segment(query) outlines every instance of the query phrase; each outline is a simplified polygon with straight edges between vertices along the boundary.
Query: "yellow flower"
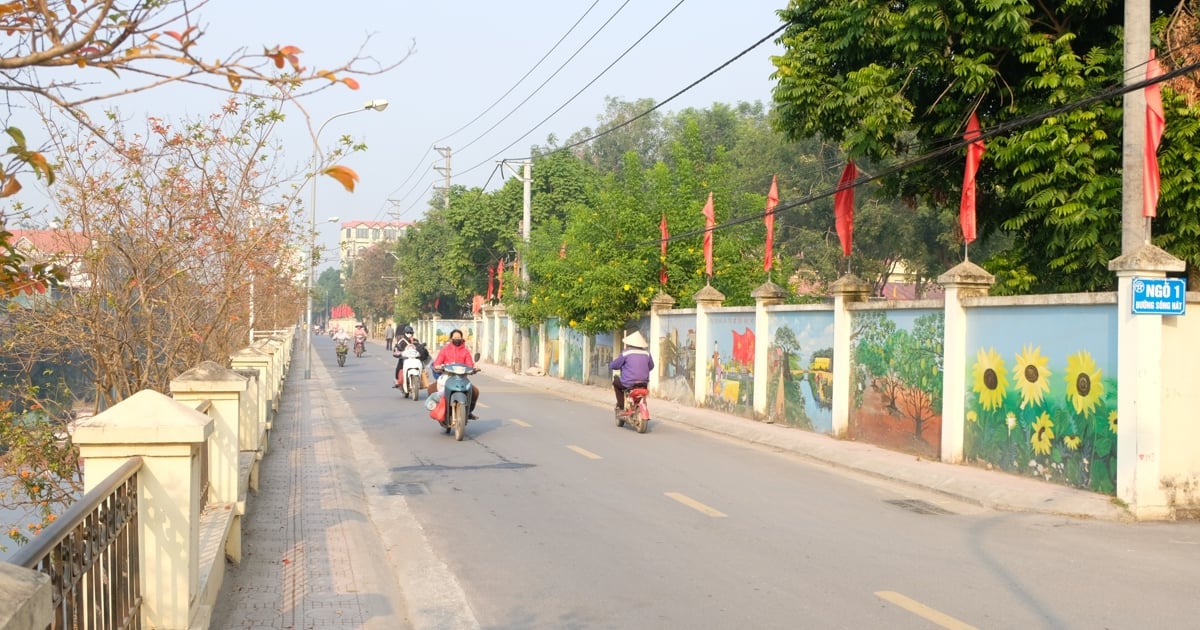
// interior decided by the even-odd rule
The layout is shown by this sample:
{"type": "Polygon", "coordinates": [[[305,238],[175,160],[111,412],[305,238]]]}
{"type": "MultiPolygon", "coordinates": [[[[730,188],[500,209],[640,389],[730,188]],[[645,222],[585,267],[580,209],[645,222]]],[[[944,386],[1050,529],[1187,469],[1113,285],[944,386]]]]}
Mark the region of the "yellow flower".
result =
{"type": "Polygon", "coordinates": [[[1021,408],[1023,409],[1028,405],[1041,405],[1044,396],[1049,390],[1048,378],[1052,373],[1047,367],[1049,358],[1040,354],[1040,348],[1026,345],[1017,355],[1013,371],[1014,383],[1021,396],[1021,408]]]}
{"type": "Polygon", "coordinates": [[[1081,442],[1081,438],[1078,436],[1065,436],[1063,439],[1064,444],[1071,450],[1077,450],[1081,442]]]}
{"type": "Polygon", "coordinates": [[[1038,418],[1032,428],[1033,432],[1030,439],[1035,454],[1039,454],[1046,455],[1050,453],[1051,447],[1051,442],[1054,437],[1053,424],[1047,413],[1043,412],[1038,418]]]}
{"type": "Polygon", "coordinates": [[[1003,402],[1006,388],[1008,384],[1002,357],[992,348],[986,352],[980,348],[977,357],[977,361],[973,368],[974,382],[973,391],[979,394],[980,404],[987,410],[999,408],[1003,402]]]}
{"type": "Polygon", "coordinates": [[[977,413],[973,410],[967,412],[966,417],[967,421],[974,423],[978,421],[978,417],[977,413]]]}
{"type": "Polygon", "coordinates": [[[631,290],[631,285],[627,283],[623,285],[623,290],[627,292],[631,290]]]}
{"type": "Polygon", "coordinates": [[[1066,379],[1067,387],[1067,396],[1077,413],[1089,417],[1105,392],[1101,379],[1101,370],[1097,368],[1090,354],[1085,350],[1068,357],[1066,379]]]}
{"type": "Polygon", "coordinates": [[[1114,410],[1109,413],[1108,420],[1110,431],[1115,434],[1118,432],[1118,419],[1117,410],[1114,410]]]}

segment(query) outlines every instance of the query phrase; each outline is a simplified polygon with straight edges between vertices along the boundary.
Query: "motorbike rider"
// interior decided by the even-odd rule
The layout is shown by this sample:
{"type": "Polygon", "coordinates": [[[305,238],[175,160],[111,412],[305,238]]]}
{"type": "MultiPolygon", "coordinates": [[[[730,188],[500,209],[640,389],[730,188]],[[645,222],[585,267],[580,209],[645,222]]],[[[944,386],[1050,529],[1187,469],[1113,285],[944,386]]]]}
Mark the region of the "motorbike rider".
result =
{"type": "Polygon", "coordinates": [[[650,372],[654,367],[653,359],[648,350],[648,343],[640,331],[635,331],[622,339],[625,349],[615,358],[610,363],[610,370],[619,370],[619,374],[615,374],[612,381],[616,402],[616,410],[623,410],[625,402],[625,393],[636,386],[647,387],[650,372]]]}
{"type": "Polygon", "coordinates": [[[354,336],[353,336],[356,349],[361,344],[364,351],[365,351],[365,342],[367,338],[367,334],[362,324],[358,322],[355,326],[354,336]]]}
{"type": "Polygon", "coordinates": [[[337,330],[333,333],[332,338],[335,342],[335,345],[340,345],[345,344],[348,348],[351,338],[345,331],[337,330]]]}
{"type": "MultiPolygon", "coordinates": [[[[442,366],[451,363],[464,364],[474,369],[474,360],[471,352],[465,344],[464,333],[459,329],[453,329],[450,334],[448,344],[442,347],[432,365],[435,374],[440,375],[442,366]]],[[[474,412],[480,391],[473,383],[471,389],[470,402],[468,410],[468,418],[472,420],[478,419],[474,412]]]]}
{"type": "Polygon", "coordinates": [[[410,345],[415,346],[420,353],[420,360],[424,363],[428,361],[430,356],[426,346],[415,337],[414,330],[411,325],[406,325],[403,330],[401,338],[393,344],[393,356],[398,359],[394,375],[395,375],[393,388],[402,388],[402,371],[404,360],[403,353],[410,345]]]}

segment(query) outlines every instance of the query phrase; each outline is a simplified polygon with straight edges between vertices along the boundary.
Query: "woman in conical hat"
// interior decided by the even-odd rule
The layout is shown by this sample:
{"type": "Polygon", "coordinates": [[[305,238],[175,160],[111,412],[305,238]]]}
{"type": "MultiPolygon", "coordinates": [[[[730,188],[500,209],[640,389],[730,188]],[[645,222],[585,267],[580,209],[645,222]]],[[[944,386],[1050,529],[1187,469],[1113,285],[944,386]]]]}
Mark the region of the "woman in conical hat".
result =
{"type": "Polygon", "coordinates": [[[654,367],[653,359],[647,349],[649,345],[640,331],[634,331],[623,338],[623,343],[628,347],[610,363],[610,369],[620,371],[613,378],[613,387],[616,400],[616,410],[624,409],[625,392],[636,385],[645,387],[649,379],[649,373],[654,367]]]}
{"type": "Polygon", "coordinates": [[[637,348],[644,349],[648,348],[648,343],[643,336],[640,331],[636,330],[634,332],[629,334],[622,340],[625,345],[637,348]]]}

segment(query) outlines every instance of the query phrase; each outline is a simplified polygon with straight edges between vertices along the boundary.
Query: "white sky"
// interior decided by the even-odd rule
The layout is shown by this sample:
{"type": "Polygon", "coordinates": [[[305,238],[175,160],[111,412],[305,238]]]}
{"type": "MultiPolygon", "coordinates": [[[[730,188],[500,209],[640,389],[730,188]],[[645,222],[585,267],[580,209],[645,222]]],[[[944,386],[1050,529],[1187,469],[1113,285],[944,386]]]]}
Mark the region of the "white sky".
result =
{"type": "MultiPolygon", "coordinates": [[[[398,59],[414,39],[417,52],[397,68],[382,76],[362,78],[359,91],[335,87],[305,101],[316,127],[335,114],[360,108],[368,99],[385,98],[391,103],[385,112],[363,111],[331,121],[319,138],[324,149],[345,133],[370,147],[341,161],[362,176],[355,193],[348,193],[328,177],[318,183],[317,221],[334,216],[347,220],[420,219],[434,184],[443,184],[442,176],[430,167],[442,157],[430,149],[435,143],[452,148],[453,184],[483,186],[499,159],[524,157],[552,133],[561,141],[585,126],[595,127],[607,95],[630,101],[648,97],[660,102],[727,61],[781,25],[775,13],[787,0],[631,0],[570,63],[522,106],[516,107],[569,58],[627,0],[599,0],[579,25],[529,77],[486,115],[456,135],[446,137],[486,110],[538,62],[588,9],[594,0],[531,0],[513,3],[468,1],[352,0],[324,4],[309,0],[213,0],[200,12],[208,32],[201,41],[201,55],[226,54],[236,48],[293,44],[303,49],[302,62],[308,67],[331,67],[351,58],[368,35],[372,36],[364,53],[385,63],[398,59]],[[615,66],[545,123],[538,126],[678,4],[678,8],[615,66]]],[[[780,49],[769,41],[665,107],[665,111],[743,101],[770,102],[770,56],[780,49]]],[[[130,114],[135,107],[168,119],[210,113],[213,101],[181,94],[188,88],[166,88],[136,100],[107,102],[130,114]]],[[[281,133],[289,165],[309,163],[314,146],[299,114],[292,112],[281,133]]],[[[336,228],[324,225],[320,241],[328,248],[336,248],[336,228]]],[[[490,191],[504,183],[499,172],[487,185],[490,191]]]]}

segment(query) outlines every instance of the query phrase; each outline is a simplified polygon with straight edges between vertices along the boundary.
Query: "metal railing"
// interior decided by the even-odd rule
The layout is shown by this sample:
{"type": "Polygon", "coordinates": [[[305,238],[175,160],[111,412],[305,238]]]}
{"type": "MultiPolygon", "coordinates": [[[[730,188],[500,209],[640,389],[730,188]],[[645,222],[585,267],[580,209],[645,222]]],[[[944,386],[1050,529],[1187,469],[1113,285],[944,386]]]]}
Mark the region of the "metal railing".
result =
{"type": "Polygon", "coordinates": [[[78,628],[95,629],[140,628],[142,594],[140,590],[137,475],[143,464],[141,456],[130,459],[84,496],[11,558],[11,563],[48,574],[51,578],[54,615],[50,628],[78,628]]]}

